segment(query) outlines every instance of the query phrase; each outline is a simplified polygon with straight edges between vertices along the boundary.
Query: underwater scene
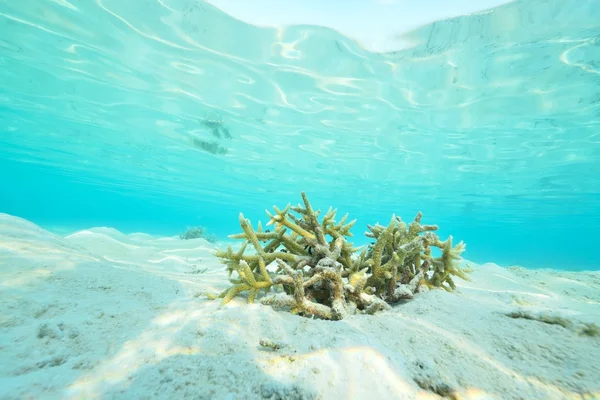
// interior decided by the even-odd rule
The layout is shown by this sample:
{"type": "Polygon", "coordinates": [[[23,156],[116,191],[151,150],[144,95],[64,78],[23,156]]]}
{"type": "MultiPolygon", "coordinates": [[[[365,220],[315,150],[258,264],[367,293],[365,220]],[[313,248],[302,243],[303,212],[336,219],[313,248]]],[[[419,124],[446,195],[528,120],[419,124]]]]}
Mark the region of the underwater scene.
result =
{"type": "MultiPolygon", "coordinates": [[[[600,199],[600,0],[519,0],[402,29],[386,49],[377,49],[329,26],[303,24],[265,26],[244,21],[209,2],[195,0],[0,0],[0,395],[0,399],[487,399],[600,399],[600,199]]],[[[358,1],[329,2],[342,10],[358,1]]]]}

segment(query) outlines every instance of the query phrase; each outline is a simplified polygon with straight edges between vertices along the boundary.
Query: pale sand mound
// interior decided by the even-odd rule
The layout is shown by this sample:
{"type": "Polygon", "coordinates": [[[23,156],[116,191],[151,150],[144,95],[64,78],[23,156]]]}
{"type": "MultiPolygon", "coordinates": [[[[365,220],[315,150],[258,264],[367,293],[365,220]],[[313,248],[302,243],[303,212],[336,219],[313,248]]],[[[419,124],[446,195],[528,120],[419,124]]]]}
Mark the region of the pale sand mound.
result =
{"type": "Polygon", "coordinates": [[[489,263],[478,267],[471,282],[460,282],[456,294],[437,290],[418,295],[415,299],[374,316],[358,315],[336,322],[307,319],[260,305],[247,305],[239,298],[224,308],[200,295],[203,291],[217,292],[228,286],[226,271],[211,254],[215,247],[202,240],[183,241],[175,238],[157,238],[142,234],[126,235],[106,227],[79,232],[62,239],[26,221],[0,213],[0,305],[0,398],[5,399],[41,398],[166,399],[420,399],[446,396],[467,399],[536,399],[591,398],[600,398],[600,338],[582,334],[585,323],[600,322],[600,273],[574,273],[504,269],[489,263]],[[564,326],[537,321],[545,315],[565,317],[564,326]],[[278,344],[278,350],[261,347],[261,339],[278,344]]]}

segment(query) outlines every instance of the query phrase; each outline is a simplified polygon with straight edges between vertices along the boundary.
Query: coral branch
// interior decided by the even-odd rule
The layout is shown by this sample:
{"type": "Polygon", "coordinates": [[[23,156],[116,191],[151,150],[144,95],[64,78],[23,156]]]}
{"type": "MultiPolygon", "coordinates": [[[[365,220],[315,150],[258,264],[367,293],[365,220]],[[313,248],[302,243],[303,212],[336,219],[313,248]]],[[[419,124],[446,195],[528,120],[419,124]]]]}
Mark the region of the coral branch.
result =
{"type": "Polygon", "coordinates": [[[344,215],[339,222],[335,221],[337,210],[330,207],[319,222],[320,210],[314,210],[306,195],[301,192],[303,205],[287,206],[283,210],[273,206],[274,212],[265,211],[270,219],[267,225],[275,224],[275,232],[264,231],[260,222],[255,232],[250,222],[240,212],[239,219],[242,232],[229,237],[244,240],[239,250],[235,252],[230,246],[225,250],[219,250],[215,253],[227,267],[230,275],[235,272],[239,277],[230,280],[234,285],[220,294],[224,305],[241,292],[248,291],[248,302],[253,302],[261,290],[267,292],[273,288],[280,291],[263,296],[260,303],[280,308],[288,308],[294,313],[326,319],[339,320],[352,313],[361,312],[370,314],[389,308],[391,303],[413,298],[421,285],[453,291],[456,287],[453,276],[468,280],[468,270],[459,268],[458,263],[465,248],[462,242],[453,247],[451,236],[442,242],[435,233],[437,225],[421,225],[422,213],[418,213],[409,225],[394,215],[387,226],[376,224],[367,226],[366,236],[376,241],[361,251],[346,240],[353,235],[349,232],[356,220],[347,223],[348,215],[344,215]],[[442,253],[440,257],[432,258],[431,247],[438,247],[442,253]],[[271,264],[278,271],[269,273],[268,269],[271,264]],[[247,254],[248,248],[254,251],[247,254]]]}

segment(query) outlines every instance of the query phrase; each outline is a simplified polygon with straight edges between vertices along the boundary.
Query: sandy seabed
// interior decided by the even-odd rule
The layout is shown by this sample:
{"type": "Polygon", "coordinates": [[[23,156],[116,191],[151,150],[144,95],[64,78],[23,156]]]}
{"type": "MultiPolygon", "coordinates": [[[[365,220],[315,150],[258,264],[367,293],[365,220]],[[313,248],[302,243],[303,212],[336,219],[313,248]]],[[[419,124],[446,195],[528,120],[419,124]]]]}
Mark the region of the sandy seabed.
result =
{"type": "Polygon", "coordinates": [[[93,228],[62,237],[49,232],[25,220],[0,213],[0,399],[370,399],[600,399],[600,337],[594,335],[590,324],[600,324],[600,272],[569,272],[500,267],[490,263],[477,266],[470,282],[456,280],[459,287],[455,294],[436,289],[418,295],[412,300],[375,315],[354,315],[339,321],[326,321],[297,316],[259,304],[249,305],[240,297],[223,307],[203,294],[216,293],[229,286],[225,268],[212,254],[216,247],[202,239],[190,240],[121,233],[111,228],[93,228]]]}

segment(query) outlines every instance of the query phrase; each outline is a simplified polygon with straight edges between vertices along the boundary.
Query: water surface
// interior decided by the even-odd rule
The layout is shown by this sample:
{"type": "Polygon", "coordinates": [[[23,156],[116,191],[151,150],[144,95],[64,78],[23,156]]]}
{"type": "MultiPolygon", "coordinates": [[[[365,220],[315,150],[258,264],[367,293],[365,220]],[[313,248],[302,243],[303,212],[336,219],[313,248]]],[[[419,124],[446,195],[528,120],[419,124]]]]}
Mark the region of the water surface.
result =
{"type": "Polygon", "coordinates": [[[275,29],[256,28],[236,20],[203,2],[183,0],[122,1],[24,0],[0,2],[0,163],[1,172],[0,209],[44,225],[81,227],[104,225],[171,235],[188,225],[201,223],[220,236],[237,231],[237,212],[242,211],[254,221],[264,218],[263,209],[299,201],[299,191],[305,190],[318,208],[332,205],[360,220],[355,230],[359,243],[366,223],[387,222],[393,211],[408,220],[422,209],[425,222],[441,224],[442,232],[467,241],[467,259],[539,267],[579,269],[598,267],[593,245],[599,238],[596,227],[600,220],[600,3],[596,1],[517,1],[493,10],[431,24],[403,37],[414,46],[397,52],[376,54],[327,28],[303,26],[275,29]]]}

